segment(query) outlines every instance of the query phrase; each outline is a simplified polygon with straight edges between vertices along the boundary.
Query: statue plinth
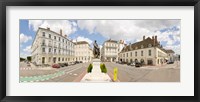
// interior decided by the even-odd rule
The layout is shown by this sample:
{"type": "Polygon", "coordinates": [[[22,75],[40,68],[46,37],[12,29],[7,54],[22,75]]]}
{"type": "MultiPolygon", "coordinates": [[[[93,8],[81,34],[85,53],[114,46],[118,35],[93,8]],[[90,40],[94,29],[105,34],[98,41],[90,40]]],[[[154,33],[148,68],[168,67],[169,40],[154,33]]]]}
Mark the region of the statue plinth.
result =
{"type": "Polygon", "coordinates": [[[100,66],[101,62],[100,59],[96,59],[98,58],[94,59],[93,60],[92,66],[93,64],[92,72],[91,73],[87,73],[83,78],[81,81],[82,82],[111,82],[111,78],[107,75],[109,74],[103,73],[101,71],[100,66]]]}

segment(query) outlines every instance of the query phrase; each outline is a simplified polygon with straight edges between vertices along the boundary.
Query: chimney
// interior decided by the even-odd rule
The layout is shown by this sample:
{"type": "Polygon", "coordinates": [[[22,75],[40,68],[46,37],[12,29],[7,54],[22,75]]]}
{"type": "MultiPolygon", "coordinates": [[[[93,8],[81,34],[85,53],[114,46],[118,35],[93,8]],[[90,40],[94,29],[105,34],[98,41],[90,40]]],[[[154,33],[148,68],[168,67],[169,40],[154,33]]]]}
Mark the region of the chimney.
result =
{"type": "Polygon", "coordinates": [[[48,28],[47,26],[47,30],[50,30],[49,26],[48,28]]]}
{"type": "Polygon", "coordinates": [[[155,36],[155,42],[157,42],[157,36],[155,36]]]}
{"type": "Polygon", "coordinates": [[[66,34],[63,36],[67,38],[67,35],[66,34]]]}
{"type": "Polygon", "coordinates": [[[145,36],[143,36],[143,40],[145,40],[145,36]]]}
{"type": "Polygon", "coordinates": [[[154,36],[152,36],[152,40],[154,40],[154,36]]]}
{"type": "Polygon", "coordinates": [[[62,29],[60,29],[60,33],[62,37],[62,29]]]}

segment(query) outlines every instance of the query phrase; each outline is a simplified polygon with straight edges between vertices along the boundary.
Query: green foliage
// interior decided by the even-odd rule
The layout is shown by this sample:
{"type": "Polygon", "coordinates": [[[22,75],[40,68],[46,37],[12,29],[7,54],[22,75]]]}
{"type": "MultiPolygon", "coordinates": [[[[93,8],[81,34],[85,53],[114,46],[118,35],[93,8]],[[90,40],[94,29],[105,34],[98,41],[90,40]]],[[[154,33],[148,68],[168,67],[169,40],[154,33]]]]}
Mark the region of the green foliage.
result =
{"type": "Polygon", "coordinates": [[[20,62],[25,60],[25,59],[20,57],[20,62]]]}
{"type": "Polygon", "coordinates": [[[106,64],[100,64],[101,72],[103,73],[107,73],[107,69],[105,65],[106,64]]]}
{"type": "Polygon", "coordinates": [[[90,73],[92,72],[92,69],[93,67],[91,63],[88,67],[87,72],[90,73]]]}
{"type": "Polygon", "coordinates": [[[31,56],[27,56],[27,59],[30,63],[32,59],[31,56]]]}

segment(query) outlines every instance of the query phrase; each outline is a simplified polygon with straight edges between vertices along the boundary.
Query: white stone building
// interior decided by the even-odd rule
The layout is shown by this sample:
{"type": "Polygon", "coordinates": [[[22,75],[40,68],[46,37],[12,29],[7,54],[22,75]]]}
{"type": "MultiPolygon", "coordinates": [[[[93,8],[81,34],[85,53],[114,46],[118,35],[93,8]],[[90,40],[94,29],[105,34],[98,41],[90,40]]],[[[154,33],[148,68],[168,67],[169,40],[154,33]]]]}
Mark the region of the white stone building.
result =
{"type": "Polygon", "coordinates": [[[119,56],[120,61],[128,63],[135,61],[136,63],[137,61],[147,65],[161,65],[167,62],[168,58],[169,58],[168,54],[167,54],[165,49],[162,48],[162,44],[161,46],[159,41],[158,43],[157,36],[152,36],[152,38],[149,37],[145,39],[145,36],[143,36],[143,40],[132,44],[130,44],[124,47],[120,53],[119,56]]]}
{"type": "Polygon", "coordinates": [[[166,52],[168,55],[168,61],[170,62],[174,62],[176,59],[174,54],[176,53],[172,50],[166,50],[166,52]]]}
{"type": "Polygon", "coordinates": [[[60,33],[56,33],[56,32],[50,30],[50,28],[44,29],[46,28],[38,28],[35,38],[32,44],[31,50],[32,58],[32,62],[36,63],[38,65],[47,64],[51,65],[54,63],[58,63],[73,62],[75,57],[74,44],[72,41],[67,38],[67,36],[63,34],[62,30],[60,30],[60,33]]]}
{"type": "Polygon", "coordinates": [[[91,48],[90,47],[89,43],[85,41],[78,41],[80,42],[76,42],[75,45],[75,57],[76,59],[74,60],[78,61],[82,61],[83,63],[87,62],[91,62],[93,57],[93,52],[91,48]]]}
{"type": "Polygon", "coordinates": [[[108,61],[113,62],[114,61],[118,61],[118,56],[119,52],[123,49],[124,45],[124,41],[122,40],[118,41],[120,42],[113,40],[110,39],[106,41],[103,43],[103,46],[101,50],[101,60],[104,61],[108,61]]]}

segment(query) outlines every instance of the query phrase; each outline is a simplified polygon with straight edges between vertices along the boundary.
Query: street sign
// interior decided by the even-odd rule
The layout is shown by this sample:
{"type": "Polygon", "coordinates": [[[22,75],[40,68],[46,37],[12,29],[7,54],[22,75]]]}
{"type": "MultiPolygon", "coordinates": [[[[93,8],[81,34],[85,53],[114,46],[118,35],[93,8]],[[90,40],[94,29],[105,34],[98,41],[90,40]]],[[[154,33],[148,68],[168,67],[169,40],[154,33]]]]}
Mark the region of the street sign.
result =
{"type": "Polygon", "coordinates": [[[118,68],[114,68],[114,76],[113,80],[116,81],[117,80],[118,68]]]}

